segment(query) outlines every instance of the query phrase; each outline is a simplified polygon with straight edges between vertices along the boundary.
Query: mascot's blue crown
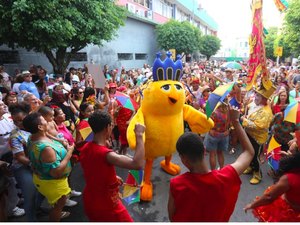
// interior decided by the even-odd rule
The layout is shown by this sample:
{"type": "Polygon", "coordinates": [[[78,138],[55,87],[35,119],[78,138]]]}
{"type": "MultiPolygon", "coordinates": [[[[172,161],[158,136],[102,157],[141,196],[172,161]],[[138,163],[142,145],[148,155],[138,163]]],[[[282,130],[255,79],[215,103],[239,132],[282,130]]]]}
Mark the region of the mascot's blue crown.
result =
{"type": "Polygon", "coordinates": [[[171,58],[170,58],[172,54],[171,52],[167,52],[166,54],[167,56],[165,60],[161,62],[160,56],[161,58],[161,54],[160,52],[156,54],[156,58],[153,65],[153,80],[155,81],[168,80],[180,81],[180,79],[182,75],[182,67],[181,56],[177,54],[177,58],[175,64],[171,58]]]}

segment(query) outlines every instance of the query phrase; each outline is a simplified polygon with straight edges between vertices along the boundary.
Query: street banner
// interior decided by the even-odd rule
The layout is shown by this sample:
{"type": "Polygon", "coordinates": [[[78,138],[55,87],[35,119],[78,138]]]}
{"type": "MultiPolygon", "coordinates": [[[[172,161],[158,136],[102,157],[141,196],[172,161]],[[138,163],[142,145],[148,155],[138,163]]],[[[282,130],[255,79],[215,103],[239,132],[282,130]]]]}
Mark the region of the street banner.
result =
{"type": "Polygon", "coordinates": [[[100,88],[104,89],[105,85],[105,78],[101,69],[101,66],[98,64],[86,64],[86,65],[88,69],[88,73],[91,74],[95,82],[95,86],[96,88],[100,88]]]}
{"type": "Polygon", "coordinates": [[[263,40],[263,33],[262,12],[262,8],[263,4],[262,0],[252,0],[252,18],[253,16],[252,25],[252,32],[249,38],[249,44],[250,54],[248,64],[249,64],[247,84],[247,90],[250,90],[257,81],[258,75],[261,75],[261,81],[264,88],[268,90],[272,87],[272,83],[269,79],[267,67],[266,63],[265,48],[263,40]]]}
{"type": "Polygon", "coordinates": [[[277,56],[281,57],[283,53],[283,47],[276,47],[275,52],[275,56],[277,56]]]}

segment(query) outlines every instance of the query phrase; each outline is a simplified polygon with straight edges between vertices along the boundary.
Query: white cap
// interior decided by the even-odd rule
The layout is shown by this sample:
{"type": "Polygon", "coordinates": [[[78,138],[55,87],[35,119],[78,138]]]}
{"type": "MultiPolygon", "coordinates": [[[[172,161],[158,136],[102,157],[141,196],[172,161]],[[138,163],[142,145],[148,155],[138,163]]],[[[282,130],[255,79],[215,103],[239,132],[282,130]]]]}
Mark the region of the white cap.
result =
{"type": "Polygon", "coordinates": [[[73,75],[72,82],[78,82],[79,84],[80,81],[78,76],[77,75],[73,75]]]}

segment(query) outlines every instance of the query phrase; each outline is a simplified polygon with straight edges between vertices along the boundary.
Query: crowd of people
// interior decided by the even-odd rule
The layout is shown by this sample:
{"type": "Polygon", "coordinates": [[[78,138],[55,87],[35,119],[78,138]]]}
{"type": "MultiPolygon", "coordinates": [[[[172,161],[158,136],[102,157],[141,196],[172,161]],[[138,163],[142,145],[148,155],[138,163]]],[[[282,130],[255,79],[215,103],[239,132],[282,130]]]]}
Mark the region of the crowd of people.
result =
{"type": "MultiPolygon", "coordinates": [[[[104,88],[96,88],[95,81],[86,67],[76,69],[72,67],[64,74],[50,74],[41,66],[31,65],[28,70],[16,71],[15,77],[8,75],[2,65],[0,69],[0,207],[0,221],[4,221],[11,216],[26,216],[27,221],[37,221],[37,213],[41,208],[42,201],[46,198],[51,207],[49,214],[49,221],[59,221],[71,213],[62,210],[66,206],[72,207],[78,203],[70,197],[80,196],[82,192],[73,190],[69,183],[69,178],[73,167],[79,160],[83,170],[86,186],[83,196],[85,212],[90,221],[133,221],[122,204],[118,194],[122,181],[117,177],[114,166],[130,169],[139,169],[143,167],[144,150],[141,138],[145,129],[141,124],[136,125],[137,149],[133,157],[127,155],[128,143],[126,137],[126,130],[131,119],[135,114],[142,100],[142,91],[151,79],[151,67],[145,63],[142,68],[126,70],[109,69],[108,65],[104,65],[103,72],[106,82],[104,88]],[[135,109],[127,109],[116,97],[116,93],[127,94],[136,104],[135,109]],[[86,137],[82,131],[89,126],[94,134],[93,141],[87,142],[86,137]],[[105,170],[105,175],[97,173],[105,170]],[[24,209],[19,206],[23,202],[24,209]]],[[[285,202],[284,208],[294,213],[291,221],[300,221],[300,200],[295,191],[300,188],[300,166],[297,135],[300,124],[284,121],[284,111],[289,104],[296,101],[300,93],[300,66],[294,65],[268,66],[273,87],[268,91],[255,87],[247,91],[247,65],[241,61],[241,69],[222,68],[223,61],[203,61],[183,64],[183,74],[180,81],[186,93],[185,103],[206,114],[206,104],[211,93],[218,87],[234,81],[233,89],[228,96],[214,111],[211,115],[215,125],[207,134],[201,135],[191,133],[187,124],[183,136],[179,138],[176,146],[182,162],[190,171],[171,180],[168,209],[170,221],[228,221],[234,209],[240,187],[240,174],[251,174],[250,183],[257,186],[262,180],[260,165],[268,160],[268,144],[272,138],[281,145],[279,169],[270,168],[268,173],[274,180],[274,185],[260,198],[245,206],[245,210],[253,209],[257,217],[262,221],[285,221],[287,217],[279,217],[280,213],[273,217],[270,208],[285,202]],[[193,198],[201,204],[200,196],[193,192],[179,193],[182,189],[193,190],[193,186],[204,186],[198,191],[208,193],[205,199],[211,202],[211,207],[204,209],[200,206],[193,209],[193,205],[183,204],[186,198],[193,198]],[[224,165],[224,152],[238,155],[238,143],[244,150],[232,165],[224,165]],[[204,161],[206,153],[209,158],[209,167],[204,161]],[[223,205],[216,196],[224,196],[223,205]],[[224,177],[222,182],[213,182],[220,177],[224,177]],[[210,174],[205,179],[197,175],[210,174]],[[210,181],[212,186],[205,186],[210,181]],[[269,213],[267,219],[265,211],[269,213]]]]}

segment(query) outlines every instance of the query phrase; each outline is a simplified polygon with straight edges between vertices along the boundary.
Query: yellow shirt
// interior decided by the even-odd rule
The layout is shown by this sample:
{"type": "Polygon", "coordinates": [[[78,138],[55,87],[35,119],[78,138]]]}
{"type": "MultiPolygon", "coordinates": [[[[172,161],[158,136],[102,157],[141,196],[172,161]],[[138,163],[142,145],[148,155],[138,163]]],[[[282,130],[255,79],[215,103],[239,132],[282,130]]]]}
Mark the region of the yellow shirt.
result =
{"type": "Polygon", "coordinates": [[[256,140],[258,144],[262,144],[266,142],[268,137],[268,131],[270,124],[271,121],[273,117],[272,111],[270,107],[270,106],[267,105],[262,107],[257,110],[252,111],[251,114],[247,115],[246,119],[243,120],[243,124],[242,125],[244,126],[245,130],[250,136],[256,140]]]}

